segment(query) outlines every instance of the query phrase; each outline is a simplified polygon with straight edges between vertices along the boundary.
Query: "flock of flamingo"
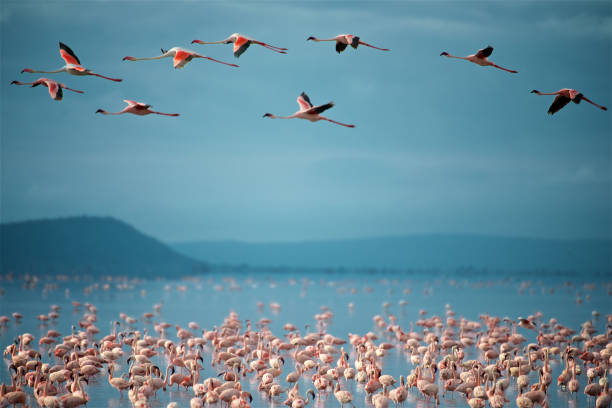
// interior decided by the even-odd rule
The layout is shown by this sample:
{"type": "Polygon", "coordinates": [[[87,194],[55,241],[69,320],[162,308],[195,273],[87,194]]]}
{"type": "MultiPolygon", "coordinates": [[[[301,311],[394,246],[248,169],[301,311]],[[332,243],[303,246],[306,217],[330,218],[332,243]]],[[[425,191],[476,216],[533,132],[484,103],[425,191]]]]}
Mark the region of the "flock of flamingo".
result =
{"type": "MultiPolygon", "coordinates": [[[[283,334],[275,334],[270,330],[271,319],[263,318],[256,322],[242,321],[234,311],[212,330],[203,329],[197,322],[189,322],[187,328],[161,320],[162,301],[141,316],[144,329],[138,330],[138,318],[122,313],[106,335],[97,327],[98,309],[94,304],[72,301],[75,316],[80,316],[69,334],[50,329],[38,339],[30,333],[21,333],[4,350],[4,358],[11,376],[11,383],[0,386],[0,407],[26,405],[30,398],[43,408],[73,408],[89,403],[87,385],[105,378],[123,400],[125,393],[135,408],[147,408],[157,401],[157,393],[180,388],[192,393],[190,408],[219,404],[231,408],[249,408],[254,396],[244,389],[243,382],[253,384],[264,400],[294,408],[303,408],[315,400],[323,402],[332,394],[342,407],[348,404],[354,407],[352,390],[357,386],[366,393],[366,403],[376,408],[403,405],[414,392],[426,404],[439,404],[441,396],[451,395],[455,403],[465,401],[470,408],[501,408],[510,402],[506,394],[508,390],[519,390],[515,402],[518,408],[550,407],[548,396],[552,387],[567,392],[573,401],[577,392],[583,392],[596,408],[609,407],[612,399],[608,376],[612,360],[612,315],[607,315],[608,331],[600,335],[591,320],[582,323],[578,333],[553,318],[547,319],[539,312],[526,318],[510,319],[483,314],[476,321],[457,316],[450,305],[446,305],[445,316],[427,316],[427,311],[421,309],[418,320],[408,328],[398,324],[398,318],[385,308],[385,316],[373,315],[375,331],[338,337],[328,331],[335,313],[325,305],[314,315],[317,325],[302,332],[292,323],[283,324],[283,334]],[[385,358],[393,349],[407,357],[414,368],[398,378],[383,372],[385,358]],[[565,365],[556,381],[552,375],[552,365],[565,365]],[[585,374],[589,383],[581,387],[579,378],[585,374]],[[310,384],[307,390],[300,390],[300,383],[310,384]],[[530,342],[519,330],[531,337],[536,341],[530,342]],[[287,374],[286,366],[296,368],[287,374]]],[[[37,316],[43,324],[59,318],[60,307],[51,304],[49,313],[37,316]]],[[[0,316],[0,329],[14,321],[17,325],[24,316],[16,311],[12,316],[0,316]]],[[[270,303],[271,311],[281,309],[278,303],[270,303]]],[[[166,408],[177,408],[177,402],[170,402],[166,408]]]]}
{"type": "MultiPolygon", "coordinates": [[[[297,99],[299,110],[290,116],[278,116],[267,112],[262,116],[274,119],[288,119],[299,118],[314,122],[322,120],[350,128],[355,126],[335,121],[321,115],[325,111],[333,107],[333,102],[314,106],[307,95],[303,92],[297,99]]],[[[178,69],[182,68],[193,59],[201,58],[233,67],[238,67],[238,65],[218,60],[181,47],[174,47],[167,50],[161,49],[162,55],[154,57],[137,58],[129,56],[123,57],[124,61],[154,60],[173,57],[174,68],[178,69]]],[[[83,67],[78,58],[71,48],[60,42],[60,55],[67,64],[63,67],[54,71],[43,71],[26,68],[21,72],[36,73],[55,73],[64,72],[77,76],[91,75],[118,82],[123,80],[101,75],[83,67]]],[[[192,44],[234,44],[233,53],[236,58],[240,57],[248,48],[252,44],[259,45],[269,50],[283,54],[287,54],[287,49],[271,45],[240,34],[234,33],[224,40],[211,42],[193,40],[192,44]]],[[[577,90],[566,88],[550,93],[544,93],[534,90],[530,92],[540,95],[557,95],[548,111],[549,114],[554,114],[570,102],[578,104],[583,100],[603,110],[607,108],[592,101],[577,90]]],[[[341,54],[349,45],[355,49],[360,45],[384,51],[391,51],[363,42],[357,35],[341,34],[329,39],[321,39],[311,36],[307,38],[308,41],[321,42],[331,41],[336,43],[336,51],[341,54]]],[[[501,67],[488,59],[493,51],[493,47],[489,46],[465,57],[454,56],[445,51],[439,55],[447,57],[465,60],[481,66],[490,66],[511,73],[517,73],[517,71],[501,67]]],[[[175,113],[171,114],[154,111],[150,109],[151,105],[140,102],[124,100],[129,105],[119,112],[109,112],[103,109],[99,109],[95,112],[107,115],[118,115],[126,113],[141,115],[155,114],[169,116],[180,116],[175,113]]],[[[60,101],[63,97],[63,89],[79,93],[84,92],[70,88],[63,84],[48,78],[41,78],[34,82],[26,83],[12,80],[12,84],[37,86],[42,84],[48,88],[51,98],[60,101]]]]}

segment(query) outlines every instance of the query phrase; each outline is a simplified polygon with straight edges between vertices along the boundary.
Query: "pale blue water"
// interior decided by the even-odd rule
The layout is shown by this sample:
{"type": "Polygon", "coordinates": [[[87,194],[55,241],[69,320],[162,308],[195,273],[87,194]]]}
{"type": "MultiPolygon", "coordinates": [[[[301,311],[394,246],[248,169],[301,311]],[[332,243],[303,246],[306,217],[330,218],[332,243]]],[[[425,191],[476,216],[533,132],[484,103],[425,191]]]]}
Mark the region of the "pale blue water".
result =
{"type": "MultiPolygon", "coordinates": [[[[544,321],[554,316],[561,324],[577,330],[584,321],[592,320],[600,334],[605,330],[605,315],[612,312],[612,284],[608,275],[583,276],[526,274],[516,277],[493,276],[481,274],[393,273],[302,273],[289,271],[282,273],[234,274],[230,277],[220,273],[212,273],[187,280],[104,280],[96,279],[59,281],[43,278],[31,289],[25,289],[23,280],[1,280],[0,315],[9,315],[16,310],[25,316],[18,326],[12,320],[7,328],[0,329],[0,344],[3,349],[20,333],[31,332],[38,339],[52,327],[66,336],[84,311],[73,312],[71,301],[90,302],[98,308],[99,338],[111,332],[111,322],[118,320],[121,312],[138,319],[136,329],[147,329],[154,335],[152,323],[141,323],[142,313],[153,311],[153,305],[163,300],[161,315],[152,319],[186,327],[191,320],[210,330],[221,323],[230,311],[236,311],[242,320],[249,319],[255,322],[264,317],[272,319],[270,327],[279,338],[285,333],[281,327],[288,322],[295,324],[303,334],[305,324],[316,326],[314,315],[321,312],[321,306],[328,306],[335,315],[327,331],[346,340],[348,333],[364,334],[372,330],[378,334],[380,343],[386,334],[375,329],[373,315],[391,313],[398,317],[398,323],[406,329],[419,318],[418,311],[424,309],[431,315],[445,316],[445,305],[450,303],[457,316],[477,321],[480,314],[516,318],[542,312],[544,321]],[[51,303],[61,306],[60,317],[56,322],[41,326],[35,316],[48,313],[51,303]],[[278,302],[281,307],[277,315],[269,307],[270,302],[278,302]],[[599,319],[593,319],[592,310],[597,310],[601,315],[599,319]],[[179,285],[185,285],[186,291],[176,290],[179,285]],[[265,305],[261,310],[257,306],[258,301],[265,305]],[[390,304],[386,311],[383,306],[386,301],[390,304]],[[355,304],[351,312],[348,303],[355,304]],[[402,300],[408,303],[400,307],[402,300]]],[[[121,401],[118,392],[109,386],[106,375],[100,375],[86,390],[90,396],[89,407],[131,407],[126,395],[121,401]]],[[[383,374],[407,375],[411,369],[409,355],[395,348],[384,358],[383,374]]],[[[549,390],[550,407],[581,407],[587,404],[585,395],[580,392],[576,400],[558,390],[554,381],[549,390]]],[[[181,406],[188,406],[193,391],[158,392],[158,400],[153,401],[153,407],[165,407],[168,402],[175,401],[181,406]]],[[[254,394],[253,407],[268,407],[271,403],[257,393],[255,380],[248,376],[243,387],[254,394]]],[[[467,407],[463,396],[441,397],[441,407],[467,407]]],[[[356,407],[366,407],[365,394],[361,387],[353,383],[349,388],[353,394],[356,407]]],[[[415,390],[409,397],[409,406],[435,406],[419,398],[415,390]]],[[[207,361],[201,379],[218,374],[207,361]]],[[[316,401],[316,406],[339,406],[332,394],[328,401],[316,401]]],[[[0,367],[0,381],[10,382],[7,365],[0,367]]],[[[294,370],[293,364],[286,364],[283,373],[278,379],[283,387],[286,374],[294,370]]],[[[515,406],[516,389],[506,393],[511,401],[507,406],[515,406]]],[[[300,388],[303,392],[313,386],[311,381],[303,379],[300,388]]],[[[553,362],[553,379],[560,373],[559,362],[553,362]]],[[[531,341],[535,339],[530,331],[519,329],[531,341]]],[[[170,328],[167,332],[169,338],[175,339],[176,330],[170,328]]],[[[152,359],[165,369],[165,363],[156,356],[152,359]]],[[[579,379],[582,388],[587,383],[584,373],[579,379]]],[[[120,361],[123,373],[128,353],[120,361]]],[[[272,402],[273,406],[283,407],[280,402],[272,402]]],[[[538,382],[536,373],[531,382],[538,382]]]]}

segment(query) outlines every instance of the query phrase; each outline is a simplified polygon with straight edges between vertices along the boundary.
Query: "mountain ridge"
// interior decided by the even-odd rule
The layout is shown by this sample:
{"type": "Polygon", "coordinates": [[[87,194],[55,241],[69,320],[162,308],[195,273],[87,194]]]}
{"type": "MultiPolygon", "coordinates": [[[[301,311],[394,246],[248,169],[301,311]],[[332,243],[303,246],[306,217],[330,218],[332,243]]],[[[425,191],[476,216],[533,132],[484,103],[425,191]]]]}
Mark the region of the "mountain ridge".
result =
{"type": "Polygon", "coordinates": [[[205,270],[205,265],[201,262],[180,254],[162,242],[141,232],[129,224],[112,217],[88,216],[38,219],[5,223],[0,224],[0,270],[4,273],[59,273],[122,274],[141,276],[172,276],[176,274],[187,274],[205,270]]]}

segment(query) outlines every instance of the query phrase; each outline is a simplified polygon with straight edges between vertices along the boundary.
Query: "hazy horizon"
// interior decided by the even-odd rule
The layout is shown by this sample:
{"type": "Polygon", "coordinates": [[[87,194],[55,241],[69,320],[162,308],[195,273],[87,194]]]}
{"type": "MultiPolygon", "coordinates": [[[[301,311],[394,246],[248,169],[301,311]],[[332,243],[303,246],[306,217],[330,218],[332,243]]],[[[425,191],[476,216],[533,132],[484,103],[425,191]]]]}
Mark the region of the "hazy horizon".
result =
{"type": "Polygon", "coordinates": [[[561,239],[610,239],[612,228],[612,114],[585,103],[569,105],[552,117],[545,112],[554,98],[529,94],[533,88],[547,93],[566,87],[578,89],[595,102],[611,107],[612,4],[608,2],[545,2],[492,3],[434,2],[287,3],[175,2],[54,2],[4,1],[0,4],[2,100],[1,135],[0,218],[2,222],[83,214],[112,215],[165,242],[204,240],[237,240],[247,242],[282,242],[447,233],[561,239]],[[50,70],[63,66],[58,50],[58,40],[71,47],[87,69],[125,80],[120,84],[98,78],[56,74],[47,75],[86,94],[65,93],[62,102],[51,101],[46,89],[9,85],[11,80],[31,81],[48,74],[19,74],[23,68],[50,70]],[[265,112],[287,115],[297,110],[296,98],[304,90],[315,104],[336,102],[328,117],[357,125],[355,129],[300,120],[279,121],[261,118],[265,112]],[[171,60],[123,62],[123,56],[149,57],[171,46],[182,46],[221,60],[240,64],[238,69],[198,59],[179,71],[172,68],[171,60]],[[290,50],[284,56],[253,45],[237,60],[230,45],[191,45],[191,40],[219,41],[236,31],[290,50]],[[96,109],[122,110],[124,98],[147,102],[160,111],[181,113],[179,118],[95,115],[96,109]],[[326,38],[342,32],[355,33],[368,43],[392,49],[388,53],[365,47],[336,54],[333,44],[305,41],[311,35],[326,38]],[[488,45],[495,47],[491,59],[497,64],[520,71],[517,75],[439,56],[441,51],[464,56],[488,45]]]}

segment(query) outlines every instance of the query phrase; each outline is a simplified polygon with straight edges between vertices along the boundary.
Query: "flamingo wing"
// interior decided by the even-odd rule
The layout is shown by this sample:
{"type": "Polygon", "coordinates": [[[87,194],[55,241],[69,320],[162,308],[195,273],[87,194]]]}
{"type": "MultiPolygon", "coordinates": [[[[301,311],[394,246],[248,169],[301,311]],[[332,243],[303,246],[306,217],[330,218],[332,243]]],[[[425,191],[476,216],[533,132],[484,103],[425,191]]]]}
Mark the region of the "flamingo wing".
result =
{"type": "Polygon", "coordinates": [[[346,49],[348,45],[347,43],[343,43],[339,41],[336,41],[336,50],[339,54],[340,53],[346,49]]]}
{"type": "Polygon", "coordinates": [[[81,64],[78,58],[71,48],[61,42],[59,42],[60,52],[61,57],[64,59],[67,64],[77,65],[81,65],[81,64]]]}
{"type": "Polygon", "coordinates": [[[302,92],[300,96],[297,99],[301,111],[305,111],[313,107],[313,106],[308,96],[303,92],[302,92]]]}
{"type": "Polygon", "coordinates": [[[146,108],[151,106],[143,103],[131,100],[124,100],[124,102],[128,104],[129,107],[146,108]]]}
{"type": "Polygon", "coordinates": [[[326,104],[313,107],[306,111],[305,113],[312,114],[319,114],[333,107],[335,103],[331,102],[326,104]]]}
{"type": "Polygon", "coordinates": [[[561,109],[571,101],[571,98],[568,97],[563,95],[557,95],[555,99],[549,108],[548,113],[552,115],[553,114],[557,112],[561,109]]]}
{"type": "Polygon", "coordinates": [[[493,47],[490,46],[486,47],[486,48],[478,50],[477,54],[476,52],[476,57],[481,58],[485,58],[489,57],[492,53],[493,51],[493,47]]]}
{"type": "Polygon", "coordinates": [[[178,50],[175,54],[173,61],[174,65],[174,68],[181,68],[189,62],[193,57],[193,55],[189,52],[182,50],[178,50]]]}
{"type": "Polygon", "coordinates": [[[248,48],[250,46],[251,42],[248,38],[242,36],[238,36],[235,41],[234,43],[234,47],[233,51],[236,58],[243,54],[248,48]]]}
{"type": "Polygon", "coordinates": [[[48,81],[48,80],[44,82],[47,85],[51,98],[55,100],[62,100],[63,96],[63,91],[62,89],[57,82],[53,81],[48,81]]]}

